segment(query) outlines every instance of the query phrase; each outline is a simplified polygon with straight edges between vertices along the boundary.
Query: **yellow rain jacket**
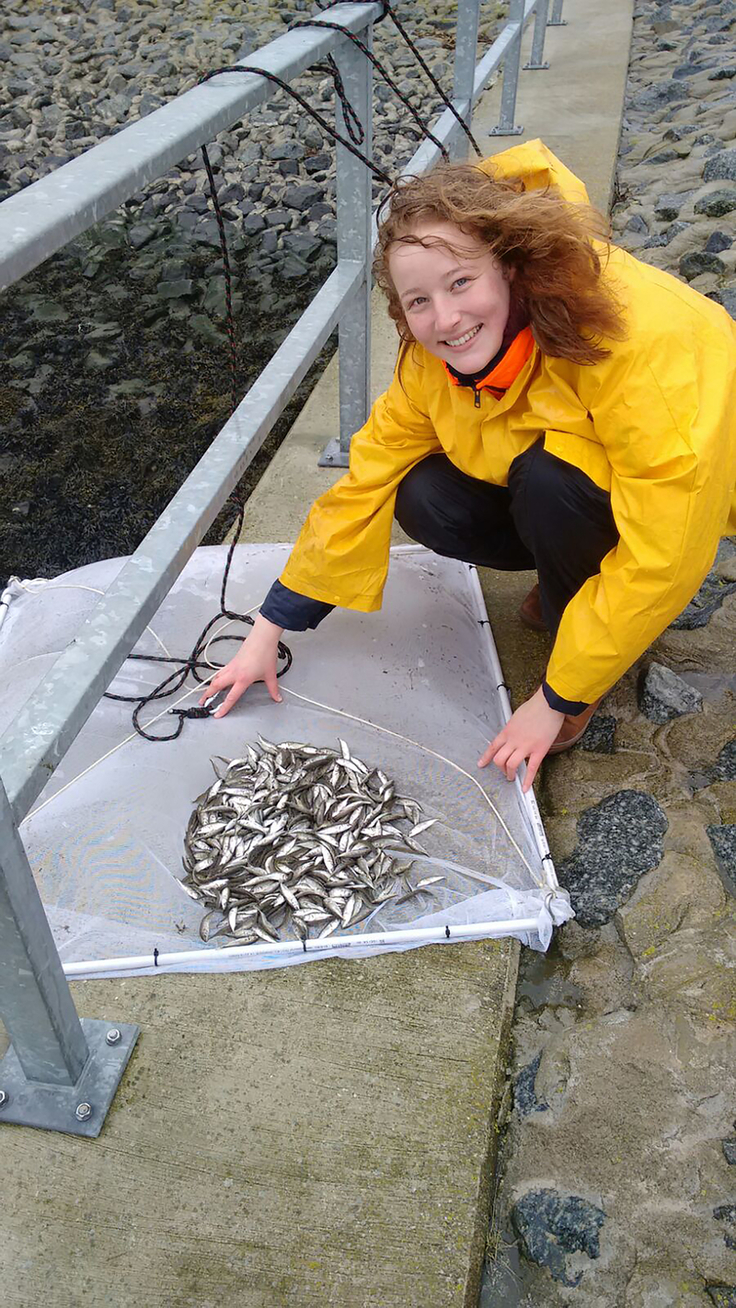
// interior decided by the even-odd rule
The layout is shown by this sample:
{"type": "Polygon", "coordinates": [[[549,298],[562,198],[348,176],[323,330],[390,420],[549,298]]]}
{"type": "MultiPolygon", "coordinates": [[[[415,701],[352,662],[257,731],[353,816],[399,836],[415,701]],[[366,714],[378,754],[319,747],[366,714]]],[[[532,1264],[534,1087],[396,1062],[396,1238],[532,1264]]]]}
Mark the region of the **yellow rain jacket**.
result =
{"type": "MultiPolygon", "coordinates": [[[[538,345],[502,399],[482,390],[477,409],[472,388],[452,385],[441,361],[416,344],[405,353],[400,383],[397,374],[351,442],[350,472],[314,504],[280,580],[295,592],[335,605],[367,612],[379,609],[387,571],[395,495],[401,478],[425,456],[440,451],[469,476],[504,486],[512,460],[542,436],[549,452],[581,470],[609,494],[620,540],[565,608],[548,666],[547,683],[562,699],[590,703],[608,690],[691,600],[712,564],[721,534],[736,530],[736,326],[724,309],[674,278],[614,247],[601,275],[613,283],[627,321],[627,339],[607,342],[612,354],[601,364],[581,365],[542,354],[538,345]]],[[[587,202],[584,187],[539,140],[511,148],[481,165],[495,176],[521,178],[527,189],[554,186],[570,201],[587,202]]]]}

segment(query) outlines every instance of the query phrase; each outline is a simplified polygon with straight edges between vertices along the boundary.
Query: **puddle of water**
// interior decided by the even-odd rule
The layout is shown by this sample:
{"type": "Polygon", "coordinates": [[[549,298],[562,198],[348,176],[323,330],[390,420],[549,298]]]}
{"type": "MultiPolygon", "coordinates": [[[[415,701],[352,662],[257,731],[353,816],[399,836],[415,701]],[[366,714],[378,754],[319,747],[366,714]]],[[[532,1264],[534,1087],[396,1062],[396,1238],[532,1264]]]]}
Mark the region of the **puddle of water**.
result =
{"type": "Polygon", "coordinates": [[[547,1005],[568,1007],[576,1010],[582,1002],[582,990],[567,980],[565,974],[566,964],[553,944],[546,954],[528,951],[530,955],[522,964],[517,992],[517,1002],[523,999],[528,1000],[533,1009],[537,1010],[547,1005]]]}
{"type": "Polygon", "coordinates": [[[487,1259],[484,1265],[478,1308],[534,1308],[532,1299],[528,1295],[518,1248],[511,1232],[505,1228],[500,1234],[500,1242],[497,1257],[493,1259],[487,1259]]]}

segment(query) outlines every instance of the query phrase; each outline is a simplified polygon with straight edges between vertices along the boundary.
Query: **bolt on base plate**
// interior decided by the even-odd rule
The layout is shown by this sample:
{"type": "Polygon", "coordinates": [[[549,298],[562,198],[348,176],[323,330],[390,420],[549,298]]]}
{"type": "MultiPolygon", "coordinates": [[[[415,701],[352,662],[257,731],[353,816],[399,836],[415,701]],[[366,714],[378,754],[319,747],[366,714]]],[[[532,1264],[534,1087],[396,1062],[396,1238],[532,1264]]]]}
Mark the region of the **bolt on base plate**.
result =
{"type": "Polygon", "coordinates": [[[341,449],[340,443],[338,438],[333,438],[327,444],[323,450],[318,462],[318,467],[340,467],[347,468],[349,465],[349,451],[341,449]]]}
{"type": "Polygon", "coordinates": [[[82,1018],[81,1023],[89,1050],[89,1057],[76,1086],[56,1085],[31,1081],[26,1078],[12,1045],[0,1062],[0,1126],[7,1122],[94,1138],[99,1134],[140,1031],[138,1025],[82,1018]],[[109,1042],[107,1034],[114,1030],[120,1033],[119,1039],[109,1042]]]}

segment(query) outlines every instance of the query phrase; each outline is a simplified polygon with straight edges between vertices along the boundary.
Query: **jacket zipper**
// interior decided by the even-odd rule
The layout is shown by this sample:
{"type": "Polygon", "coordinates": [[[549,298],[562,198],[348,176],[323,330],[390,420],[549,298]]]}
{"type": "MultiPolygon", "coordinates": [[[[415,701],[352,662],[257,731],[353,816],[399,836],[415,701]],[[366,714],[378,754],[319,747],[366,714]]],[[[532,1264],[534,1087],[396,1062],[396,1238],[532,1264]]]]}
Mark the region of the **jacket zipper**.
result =
{"type": "Polygon", "coordinates": [[[480,408],[481,403],[479,390],[474,385],[474,405],[475,409],[480,408]]]}

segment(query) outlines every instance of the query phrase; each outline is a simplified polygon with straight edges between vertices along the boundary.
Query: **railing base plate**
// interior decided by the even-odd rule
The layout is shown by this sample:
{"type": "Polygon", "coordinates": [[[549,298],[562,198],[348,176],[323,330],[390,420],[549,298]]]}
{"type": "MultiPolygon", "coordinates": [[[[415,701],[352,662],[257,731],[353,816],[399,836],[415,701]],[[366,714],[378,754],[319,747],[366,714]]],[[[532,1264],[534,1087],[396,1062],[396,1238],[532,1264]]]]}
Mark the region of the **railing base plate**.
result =
{"type": "Polygon", "coordinates": [[[12,1045],[0,1062],[0,1089],[6,1095],[0,1110],[0,1125],[6,1122],[94,1138],[99,1134],[140,1031],[138,1025],[82,1018],[81,1023],[88,1046],[90,1055],[77,1085],[71,1087],[34,1082],[27,1079],[12,1045]],[[80,1105],[87,1105],[91,1111],[82,1121],[76,1115],[80,1105]],[[111,1046],[106,1039],[111,1029],[120,1032],[119,1039],[111,1046]]]}
{"type": "Polygon", "coordinates": [[[487,135],[495,137],[510,136],[514,136],[522,134],[524,130],[523,124],[510,127],[504,127],[498,126],[491,129],[487,135]]]}
{"type": "Polygon", "coordinates": [[[339,438],[333,438],[327,444],[323,450],[318,461],[318,467],[336,467],[347,468],[349,465],[349,452],[341,449],[339,438]]]}
{"type": "Polygon", "coordinates": [[[548,70],[550,66],[548,61],[544,61],[540,63],[536,63],[528,62],[522,66],[524,70],[548,70]]]}

